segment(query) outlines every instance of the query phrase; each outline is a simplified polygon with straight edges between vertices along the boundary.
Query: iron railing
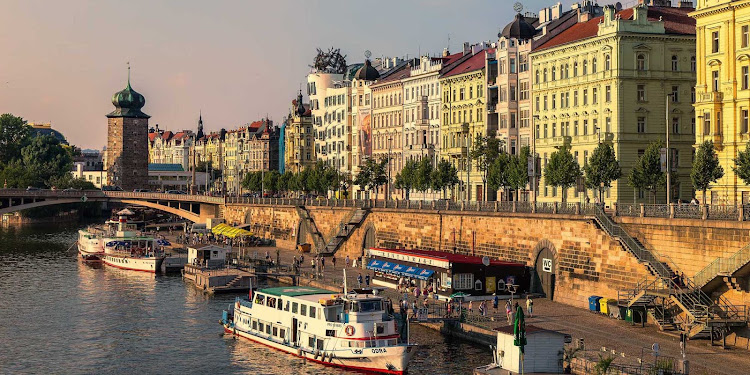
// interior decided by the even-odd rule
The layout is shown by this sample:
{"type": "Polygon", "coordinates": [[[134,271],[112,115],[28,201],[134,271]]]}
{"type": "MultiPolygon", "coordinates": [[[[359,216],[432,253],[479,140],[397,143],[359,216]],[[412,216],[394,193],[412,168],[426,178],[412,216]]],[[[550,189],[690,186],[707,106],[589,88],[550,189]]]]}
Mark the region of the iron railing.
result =
{"type": "Polygon", "coordinates": [[[693,278],[696,285],[700,287],[704,286],[718,275],[731,275],[742,267],[750,262],[750,245],[747,245],[728,258],[718,258],[696,273],[693,278]]]}

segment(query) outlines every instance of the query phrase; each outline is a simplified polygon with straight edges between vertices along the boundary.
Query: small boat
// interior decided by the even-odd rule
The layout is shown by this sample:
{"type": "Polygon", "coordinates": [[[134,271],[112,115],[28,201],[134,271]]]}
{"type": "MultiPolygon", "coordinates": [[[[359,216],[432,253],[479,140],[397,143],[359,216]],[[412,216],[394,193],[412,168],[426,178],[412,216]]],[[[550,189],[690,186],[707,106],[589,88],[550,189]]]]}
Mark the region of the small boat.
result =
{"type": "Polygon", "coordinates": [[[161,269],[161,265],[165,258],[165,254],[162,247],[157,242],[154,238],[141,235],[134,224],[128,224],[127,218],[131,213],[127,210],[123,210],[118,213],[117,229],[113,231],[112,235],[104,236],[101,239],[104,246],[103,262],[107,265],[122,269],[149,272],[154,273],[161,269]]]}
{"type": "Polygon", "coordinates": [[[79,236],[77,245],[79,253],[83,261],[92,262],[101,262],[104,254],[104,248],[101,239],[102,232],[95,228],[88,228],[84,230],[79,230],[79,236]]]}
{"type": "Polygon", "coordinates": [[[395,319],[386,313],[384,298],[375,295],[351,293],[344,296],[327,290],[310,287],[297,287],[290,286],[263,289],[251,294],[248,300],[239,298],[225,311],[221,320],[225,333],[257,342],[292,355],[325,365],[355,370],[391,374],[405,374],[411,358],[416,351],[416,345],[401,342],[395,319]]]}

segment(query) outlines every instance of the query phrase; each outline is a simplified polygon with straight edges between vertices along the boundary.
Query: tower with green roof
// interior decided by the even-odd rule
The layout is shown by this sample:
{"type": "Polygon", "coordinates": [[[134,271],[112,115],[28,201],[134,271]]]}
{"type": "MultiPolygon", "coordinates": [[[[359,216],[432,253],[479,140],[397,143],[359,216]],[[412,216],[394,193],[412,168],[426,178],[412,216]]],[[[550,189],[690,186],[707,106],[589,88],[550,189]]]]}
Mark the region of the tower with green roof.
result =
{"type": "Polygon", "coordinates": [[[148,145],[148,120],[150,116],[140,111],[145,104],[144,96],[132,89],[130,82],[130,68],[128,65],[128,79],[126,88],[114,94],[111,100],[116,109],[107,115],[108,121],[107,162],[107,184],[120,187],[124,190],[143,189],[148,188],[148,164],[149,160],[148,145]]]}

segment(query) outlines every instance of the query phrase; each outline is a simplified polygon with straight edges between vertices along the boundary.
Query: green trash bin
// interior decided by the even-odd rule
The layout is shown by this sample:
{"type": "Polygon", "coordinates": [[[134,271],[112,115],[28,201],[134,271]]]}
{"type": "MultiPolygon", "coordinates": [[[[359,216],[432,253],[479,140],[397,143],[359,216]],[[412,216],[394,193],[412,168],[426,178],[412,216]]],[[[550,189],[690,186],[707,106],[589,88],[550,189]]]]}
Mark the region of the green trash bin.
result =
{"type": "MultiPolygon", "coordinates": [[[[628,318],[628,309],[626,305],[618,305],[620,315],[619,319],[628,321],[627,320],[628,318]]],[[[632,321],[632,316],[630,319],[631,323],[632,321]]]]}
{"type": "Polygon", "coordinates": [[[633,323],[633,313],[632,309],[622,306],[621,308],[625,310],[625,315],[624,315],[626,323],[627,322],[633,323]]]}
{"type": "Polygon", "coordinates": [[[639,324],[644,325],[646,318],[646,312],[645,307],[635,306],[628,308],[628,318],[625,320],[634,324],[639,324]]]}

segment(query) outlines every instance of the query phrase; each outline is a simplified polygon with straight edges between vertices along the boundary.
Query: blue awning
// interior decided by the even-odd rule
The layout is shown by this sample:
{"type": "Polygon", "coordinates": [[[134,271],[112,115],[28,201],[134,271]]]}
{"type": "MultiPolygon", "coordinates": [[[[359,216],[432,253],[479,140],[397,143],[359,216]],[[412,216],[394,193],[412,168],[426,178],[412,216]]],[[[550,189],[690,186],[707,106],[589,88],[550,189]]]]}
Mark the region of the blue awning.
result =
{"type": "Polygon", "coordinates": [[[367,269],[383,272],[425,280],[434,274],[434,271],[411,266],[408,266],[396,263],[374,259],[367,264],[367,269]]]}

